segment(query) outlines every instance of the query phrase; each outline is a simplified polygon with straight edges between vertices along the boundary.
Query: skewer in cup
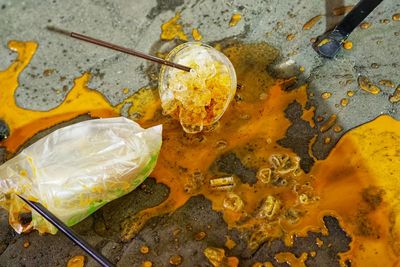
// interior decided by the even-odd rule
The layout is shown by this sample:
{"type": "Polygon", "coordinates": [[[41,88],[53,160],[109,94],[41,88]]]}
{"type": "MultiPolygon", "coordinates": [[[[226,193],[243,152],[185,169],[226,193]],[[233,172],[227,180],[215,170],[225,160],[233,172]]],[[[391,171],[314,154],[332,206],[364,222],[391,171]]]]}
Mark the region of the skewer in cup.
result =
{"type": "Polygon", "coordinates": [[[121,52],[138,57],[160,64],[168,66],[182,70],[190,73],[191,68],[183,65],[179,64],[160,58],[132,49],[124,47],[104,41],[88,36],[78,33],[72,32],[65,30],[52,26],[47,26],[47,29],[51,31],[69,36],[73,38],[97,45],[121,52]]]}

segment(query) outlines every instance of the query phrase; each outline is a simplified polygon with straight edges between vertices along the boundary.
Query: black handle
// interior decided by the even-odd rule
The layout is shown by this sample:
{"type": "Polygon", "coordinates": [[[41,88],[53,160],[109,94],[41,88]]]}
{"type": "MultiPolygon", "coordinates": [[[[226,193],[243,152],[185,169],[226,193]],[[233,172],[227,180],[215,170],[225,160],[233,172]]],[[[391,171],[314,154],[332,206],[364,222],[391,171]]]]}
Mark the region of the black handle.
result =
{"type": "Polygon", "coordinates": [[[18,195],[21,199],[48,221],[52,223],[56,228],[67,236],[71,240],[82,249],[98,262],[101,266],[106,267],[113,267],[114,265],[106,258],[98,252],[85,241],[74,232],[59,219],[47,209],[39,203],[30,201],[26,199],[19,195],[18,195]]]}
{"type": "Polygon", "coordinates": [[[334,58],[340,50],[343,43],[357,26],[384,0],[360,0],[357,4],[343,19],[334,29],[318,37],[317,41],[313,45],[314,50],[320,55],[324,57],[330,58],[334,58]]]}
{"type": "Polygon", "coordinates": [[[343,19],[335,28],[337,30],[347,36],[374,10],[383,0],[360,0],[353,8],[343,19]]]}

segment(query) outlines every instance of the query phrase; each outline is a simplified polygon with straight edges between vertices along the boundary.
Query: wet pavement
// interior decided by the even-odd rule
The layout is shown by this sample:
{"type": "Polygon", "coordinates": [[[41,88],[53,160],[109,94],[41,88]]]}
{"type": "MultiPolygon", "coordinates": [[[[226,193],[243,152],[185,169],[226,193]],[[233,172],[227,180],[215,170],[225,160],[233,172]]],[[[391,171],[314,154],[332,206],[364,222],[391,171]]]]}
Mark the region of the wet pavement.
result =
{"type": "MultiPolygon", "coordinates": [[[[126,97],[121,89],[128,88],[130,94],[147,85],[155,83],[152,77],[159,70],[147,62],[49,32],[45,28],[48,24],[83,33],[150,53],[168,51],[176,42],[160,42],[160,25],[174,16],[176,11],[181,11],[181,20],[187,29],[198,28],[203,36],[203,42],[214,43],[226,39],[249,43],[264,41],[276,49],[280,55],[268,69],[276,77],[299,76],[298,84],[308,83],[309,104],[316,107],[315,118],[322,116],[325,120],[337,113],[337,121],[344,130],[336,132],[333,128],[320,134],[323,122],[317,123],[316,130],[303,120],[301,106],[294,101],[285,111],[292,123],[285,138],[279,141],[280,145],[290,148],[301,157],[301,166],[307,172],[316,160],[308,154],[308,144],[315,134],[319,133],[312,152],[317,159],[324,159],[341,136],[350,129],[367,122],[382,114],[388,114],[400,120],[399,104],[389,102],[389,98],[400,83],[399,66],[399,50],[400,22],[392,20],[392,15],[400,10],[399,1],[384,1],[366,20],[372,23],[369,29],[357,28],[349,39],[353,44],[352,50],[343,50],[335,60],[320,59],[312,49],[310,39],[322,34],[342,17],[332,15],[333,8],[356,3],[354,1],[320,1],[316,2],[279,0],[219,1],[206,0],[188,1],[179,0],[115,1],[100,0],[70,1],[0,1],[0,70],[6,69],[16,57],[7,47],[7,42],[14,39],[24,41],[33,40],[39,43],[39,48],[32,61],[20,76],[16,98],[18,105],[27,109],[48,110],[60,104],[73,85],[74,79],[88,71],[93,73],[88,86],[102,92],[113,105],[119,103],[126,97]],[[358,81],[360,76],[365,76],[383,92],[377,96],[360,89],[358,81]],[[304,23],[316,15],[325,15],[311,30],[302,30],[304,23]],[[234,27],[227,26],[234,12],[242,13],[242,20],[234,27]],[[395,87],[379,84],[382,80],[391,80],[395,87]],[[325,91],[332,95],[326,100],[320,97],[325,91]],[[330,144],[323,144],[326,137],[332,138],[330,144]],[[290,34],[294,35],[293,40],[287,40],[290,34]],[[355,94],[349,97],[348,91],[355,94]]],[[[256,251],[249,251],[238,233],[227,228],[220,213],[212,210],[210,201],[201,196],[192,197],[186,204],[172,214],[156,217],[148,221],[138,235],[127,242],[121,239],[122,224],[140,210],[160,204],[168,195],[168,188],[149,178],[143,185],[130,194],[110,203],[73,228],[82,236],[119,266],[140,266],[143,261],[151,260],[155,266],[168,266],[171,257],[179,253],[182,258],[182,266],[212,266],[202,252],[206,246],[224,247],[228,235],[237,244],[227,255],[240,257],[242,266],[249,266],[257,261],[270,261],[277,266],[288,266],[273,259],[276,252],[290,251],[299,257],[303,251],[319,251],[318,256],[307,260],[307,266],[338,266],[337,253],[348,249],[350,241],[333,216],[323,218],[330,234],[311,233],[308,237],[295,239],[293,247],[288,248],[279,240],[265,243],[256,251]],[[324,245],[316,248],[309,245],[318,237],[324,240],[324,245]],[[138,252],[144,243],[151,248],[148,254],[138,252]],[[202,239],[197,241],[196,234],[203,231],[208,234],[202,239]]],[[[69,258],[83,253],[61,234],[40,236],[36,232],[18,237],[8,225],[6,212],[0,210],[0,266],[65,266],[69,258]],[[27,239],[31,245],[24,248],[27,239]]],[[[238,175],[245,183],[254,183],[256,171],[243,165],[234,153],[224,155],[213,165],[217,170],[238,175]]],[[[35,135],[31,142],[56,128],[35,135]]],[[[96,266],[92,259],[88,258],[87,266],[96,266]]],[[[65,124],[88,118],[82,117],[65,124]]],[[[4,157],[0,149],[0,160],[4,157]]]]}

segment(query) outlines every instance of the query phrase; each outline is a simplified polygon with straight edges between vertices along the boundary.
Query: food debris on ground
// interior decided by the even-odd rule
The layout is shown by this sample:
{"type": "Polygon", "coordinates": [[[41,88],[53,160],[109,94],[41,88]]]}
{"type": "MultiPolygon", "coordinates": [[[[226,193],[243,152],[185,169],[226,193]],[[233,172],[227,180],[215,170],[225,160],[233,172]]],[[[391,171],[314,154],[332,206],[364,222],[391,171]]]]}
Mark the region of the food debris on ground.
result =
{"type": "Polygon", "coordinates": [[[367,29],[371,27],[369,26],[373,25],[369,22],[364,22],[360,24],[360,28],[363,29],[367,29]]]}
{"type": "Polygon", "coordinates": [[[332,95],[332,93],[330,92],[323,92],[321,95],[322,99],[326,100],[330,98],[332,95]]]}
{"type": "Polygon", "coordinates": [[[150,250],[148,246],[144,245],[140,247],[140,252],[143,254],[148,254],[150,250]]]}
{"type": "Polygon", "coordinates": [[[389,101],[392,103],[396,103],[400,101],[400,84],[396,89],[394,93],[390,96],[389,101]]]}
{"type": "Polygon", "coordinates": [[[332,129],[336,132],[337,132],[337,133],[342,131],[343,129],[341,126],[337,125],[332,129]]]}
{"type": "Polygon", "coordinates": [[[231,27],[233,27],[237,25],[237,24],[241,19],[241,15],[240,13],[236,13],[234,14],[233,14],[230,20],[229,25],[231,27]]]}
{"type": "Polygon", "coordinates": [[[30,242],[27,240],[26,239],[23,243],[23,247],[26,248],[28,248],[30,246],[30,242]]]}
{"type": "Polygon", "coordinates": [[[83,267],[85,264],[85,256],[81,255],[77,255],[79,256],[75,256],[68,261],[67,266],[68,267],[83,267]]]}
{"type": "Polygon", "coordinates": [[[238,212],[243,209],[244,205],[244,204],[242,200],[236,193],[232,192],[228,192],[227,195],[224,200],[223,205],[226,209],[236,212],[238,212]]]}
{"type": "Polygon", "coordinates": [[[393,82],[390,80],[380,80],[379,83],[381,85],[388,87],[394,88],[395,86],[394,82],[393,82]]]}
{"type": "Polygon", "coordinates": [[[342,99],[341,99],[340,103],[343,107],[347,106],[349,101],[348,98],[344,98],[342,99]]]}
{"type": "Polygon", "coordinates": [[[175,16],[173,18],[161,25],[162,32],[160,38],[163,40],[172,40],[176,38],[181,40],[183,41],[187,41],[188,39],[187,35],[184,33],[182,25],[178,23],[181,17],[179,12],[177,12],[175,16]]]}
{"type": "Polygon", "coordinates": [[[227,239],[225,243],[225,247],[229,249],[230,250],[231,250],[237,245],[235,241],[231,238],[228,236],[226,236],[227,239]]]}
{"type": "Polygon", "coordinates": [[[196,239],[194,240],[200,241],[204,239],[207,235],[206,232],[202,231],[197,233],[196,233],[194,237],[196,239]]]}
{"type": "Polygon", "coordinates": [[[154,264],[150,261],[145,261],[142,263],[142,267],[152,267],[153,265],[154,264]]]}
{"type": "Polygon", "coordinates": [[[350,41],[345,41],[343,44],[343,48],[347,50],[348,50],[352,49],[353,45],[354,44],[350,41]]]}
{"type": "Polygon", "coordinates": [[[295,39],[295,35],[291,33],[289,34],[288,34],[286,39],[289,41],[293,41],[291,40],[295,39]]]}
{"type": "Polygon", "coordinates": [[[320,15],[318,15],[312,18],[303,25],[303,30],[309,30],[323,17],[320,15]]]}
{"type": "Polygon", "coordinates": [[[337,116],[338,115],[335,114],[331,115],[327,121],[321,126],[320,130],[321,132],[325,132],[329,130],[336,122],[337,118],[337,116]]]}
{"type": "Polygon", "coordinates": [[[391,21],[388,19],[381,19],[380,22],[382,24],[387,24],[391,21]]]}
{"type": "Polygon", "coordinates": [[[374,84],[365,76],[359,76],[358,80],[358,84],[361,89],[369,93],[374,94],[379,94],[381,90],[379,87],[374,84]]]}
{"type": "Polygon", "coordinates": [[[204,255],[207,257],[211,264],[215,267],[220,267],[225,266],[230,267],[234,267],[238,266],[239,262],[239,260],[235,257],[226,257],[225,254],[225,250],[220,248],[211,247],[207,247],[204,251],[204,255]]]}
{"type": "Polygon", "coordinates": [[[169,263],[172,265],[177,266],[181,264],[183,260],[182,256],[178,255],[173,255],[175,256],[171,256],[169,260],[169,263]]]}
{"type": "Polygon", "coordinates": [[[220,190],[224,190],[233,188],[235,186],[235,182],[233,176],[231,176],[227,177],[217,178],[210,180],[210,184],[212,188],[220,190]]]}
{"type": "Polygon", "coordinates": [[[339,16],[344,15],[349,12],[353,9],[354,5],[350,5],[348,6],[344,6],[333,9],[332,14],[335,16],[339,16]]]}
{"type": "Polygon", "coordinates": [[[198,41],[202,40],[203,37],[202,36],[197,28],[193,28],[195,29],[192,29],[192,35],[194,40],[198,41]]]}

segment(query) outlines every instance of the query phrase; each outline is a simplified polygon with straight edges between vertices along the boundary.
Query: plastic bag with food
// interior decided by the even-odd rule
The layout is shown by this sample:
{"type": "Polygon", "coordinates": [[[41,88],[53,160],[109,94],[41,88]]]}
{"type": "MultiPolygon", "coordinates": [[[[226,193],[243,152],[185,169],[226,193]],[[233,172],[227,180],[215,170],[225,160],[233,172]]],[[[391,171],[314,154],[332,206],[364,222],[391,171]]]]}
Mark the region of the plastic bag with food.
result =
{"type": "Polygon", "coordinates": [[[28,147],[11,159],[0,166],[0,205],[9,211],[9,220],[12,227],[19,233],[27,231],[33,228],[42,233],[56,233],[56,228],[31,209],[15,194],[19,194],[30,200],[39,202],[43,205],[69,226],[76,224],[107,203],[130,192],[145,180],[155,166],[162,141],[162,129],[161,125],[145,129],[141,128],[137,123],[122,117],[115,118],[90,120],[71,125],[57,130],[28,147]],[[32,219],[29,223],[24,222],[23,214],[32,212],[32,219]]]}

